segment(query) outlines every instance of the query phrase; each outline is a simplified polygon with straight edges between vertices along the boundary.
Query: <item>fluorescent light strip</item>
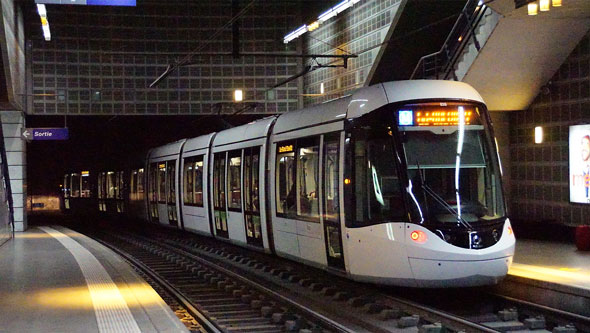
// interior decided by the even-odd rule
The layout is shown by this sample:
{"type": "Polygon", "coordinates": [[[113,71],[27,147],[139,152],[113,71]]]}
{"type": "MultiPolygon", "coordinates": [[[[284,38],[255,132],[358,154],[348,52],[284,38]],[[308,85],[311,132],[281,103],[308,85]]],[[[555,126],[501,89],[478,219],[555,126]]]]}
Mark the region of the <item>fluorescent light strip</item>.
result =
{"type": "Polygon", "coordinates": [[[343,1],[323,13],[319,16],[317,21],[309,25],[304,25],[296,30],[290,33],[284,37],[284,43],[286,44],[302,35],[306,32],[315,30],[319,25],[336,16],[340,13],[356,4],[362,0],[343,0],[343,1]]]}
{"type": "Polygon", "coordinates": [[[44,37],[46,41],[50,41],[51,40],[51,36],[50,29],[48,21],[46,8],[44,4],[37,4],[37,9],[41,20],[44,37]]]}

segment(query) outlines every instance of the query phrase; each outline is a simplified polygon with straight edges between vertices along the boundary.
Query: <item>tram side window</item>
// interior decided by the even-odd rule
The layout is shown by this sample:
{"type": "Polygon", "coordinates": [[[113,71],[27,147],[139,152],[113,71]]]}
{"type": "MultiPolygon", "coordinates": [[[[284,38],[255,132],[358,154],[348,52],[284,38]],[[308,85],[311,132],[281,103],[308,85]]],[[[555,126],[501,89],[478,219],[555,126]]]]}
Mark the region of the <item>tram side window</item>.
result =
{"type": "Polygon", "coordinates": [[[117,199],[123,199],[123,192],[125,187],[124,180],[124,172],[122,171],[120,171],[116,174],[118,174],[117,191],[117,199]]]}
{"type": "Polygon", "coordinates": [[[136,199],[139,200],[143,200],[144,198],[144,169],[142,168],[138,170],[136,180],[136,199]]]}
{"type": "Polygon", "coordinates": [[[106,173],[104,172],[100,172],[97,180],[97,184],[98,188],[97,190],[99,199],[104,199],[105,197],[105,193],[104,189],[106,177],[106,173]]]}
{"type": "Polygon", "coordinates": [[[116,184],[115,173],[112,171],[108,171],[106,177],[106,192],[107,196],[105,196],[109,199],[113,199],[115,198],[116,188],[116,184]]]}
{"type": "Polygon", "coordinates": [[[157,198],[158,202],[163,203],[167,202],[166,201],[166,186],[165,188],[166,182],[166,164],[167,163],[163,162],[158,164],[157,181],[156,179],[157,189],[157,198]]]}
{"type": "Polygon", "coordinates": [[[282,215],[291,216],[296,215],[296,192],[295,173],[296,169],[295,160],[295,142],[282,142],[277,144],[276,173],[275,185],[276,187],[276,201],[277,213],[282,215]]]}
{"type": "Polygon", "coordinates": [[[65,174],[64,177],[64,181],[63,188],[64,198],[69,198],[70,194],[70,176],[69,174],[65,174]]]}
{"type": "Polygon", "coordinates": [[[288,142],[284,142],[278,143],[277,150],[276,183],[277,214],[290,217],[298,216],[306,220],[319,221],[318,181],[319,177],[319,137],[311,137],[288,142]]]}
{"type": "Polygon", "coordinates": [[[352,130],[353,144],[352,148],[353,158],[352,164],[353,174],[353,182],[355,203],[350,207],[355,210],[353,223],[355,227],[407,218],[405,210],[401,186],[398,174],[393,141],[388,127],[374,118],[369,124],[360,123],[352,130]]]}
{"type": "Polygon", "coordinates": [[[225,153],[218,153],[214,155],[213,185],[213,190],[214,208],[219,209],[225,208],[225,153]]]}
{"type": "Polygon", "coordinates": [[[193,205],[201,207],[203,206],[203,191],[202,187],[203,181],[203,155],[190,157],[185,159],[184,164],[183,178],[184,180],[184,203],[188,205],[193,205]]]}
{"type": "Polygon", "coordinates": [[[78,198],[76,197],[80,197],[80,175],[77,173],[72,173],[71,176],[71,197],[78,198]]]}
{"type": "Polygon", "coordinates": [[[323,161],[324,167],[324,210],[325,208],[324,217],[325,220],[337,222],[339,219],[339,135],[334,135],[332,136],[325,136],[324,141],[324,149],[323,147],[324,155],[323,161]]]}
{"type": "Polygon", "coordinates": [[[168,195],[167,200],[169,204],[174,204],[176,199],[175,186],[175,161],[168,161],[167,164],[167,177],[168,195]]]}
{"type": "Polygon", "coordinates": [[[90,198],[91,194],[90,183],[90,175],[89,171],[82,171],[81,174],[81,188],[80,197],[86,198],[90,198]]]}
{"type": "Polygon", "coordinates": [[[130,177],[130,184],[129,199],[132,200],[137,200],[137,183],[138,171],[136,170],[132,170],[130,177]]]}
{"type": "Polygon", "coordinates": [[[241,210],[241,150],[236,150],[228,153],[228,174],[227,178],[228,200],[228,205],[230,209],[237,210],[241,210]]]}

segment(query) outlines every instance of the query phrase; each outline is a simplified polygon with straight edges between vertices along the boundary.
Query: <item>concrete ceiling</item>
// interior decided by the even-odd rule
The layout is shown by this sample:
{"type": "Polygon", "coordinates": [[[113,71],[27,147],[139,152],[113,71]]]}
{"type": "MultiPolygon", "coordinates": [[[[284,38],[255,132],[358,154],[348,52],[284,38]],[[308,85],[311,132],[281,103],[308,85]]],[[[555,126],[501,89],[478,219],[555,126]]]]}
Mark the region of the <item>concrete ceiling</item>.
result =
{"type": "Polygon", "coordinates": [[[467,73],[463,80],[476,88],[482,95],[490,110],[503,111],[526,109],[532,102],[542,86],[547,83],[590,28],[590,0],[563,0],[563,6],[554,8],[547,12],[541,12],[535,16],[528,16],[526,6],[515,10],[513,0],[501,0],[489,4],[492,8],[504,15],[467,73]]]}

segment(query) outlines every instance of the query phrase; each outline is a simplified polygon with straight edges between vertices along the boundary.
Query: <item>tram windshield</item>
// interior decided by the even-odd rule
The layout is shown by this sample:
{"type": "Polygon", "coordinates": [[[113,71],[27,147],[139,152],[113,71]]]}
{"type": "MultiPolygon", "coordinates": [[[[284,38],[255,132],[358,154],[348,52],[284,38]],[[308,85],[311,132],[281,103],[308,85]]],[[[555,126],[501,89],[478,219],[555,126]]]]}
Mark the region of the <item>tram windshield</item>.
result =
{"type": "Polygon", "coordinates": [[[454,223],[470,229],[473,223],[496,220],[504,216],[505,212],[497,156],[491,138],[486,130],[488,126],[480,108],[474,105],[454,103],[422,103],[424,104],[407,105],[398,111],[397,118],[408,170],[410,202],[410,206],[421,223],[449,224],[454,223]]]}

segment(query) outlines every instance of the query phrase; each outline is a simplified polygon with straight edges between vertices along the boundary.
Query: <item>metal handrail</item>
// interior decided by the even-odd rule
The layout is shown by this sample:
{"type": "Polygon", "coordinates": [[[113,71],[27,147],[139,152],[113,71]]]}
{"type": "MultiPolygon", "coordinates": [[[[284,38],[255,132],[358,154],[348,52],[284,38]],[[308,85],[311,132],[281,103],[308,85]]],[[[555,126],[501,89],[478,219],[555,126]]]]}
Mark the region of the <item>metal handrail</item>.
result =
{"type": "Polygon", "coordinates": [[[411,75],[410,79],[431,78],[447,80],[452,75],[453,79],[457,80],[454,69],[455,65],[466,46],[472,37],[479,51],[479,44],[475,36],[475,31],[488,8],[481,0],[468,0],[453,27],[439,51],[423,56],[419,61],[411,75]]]}

